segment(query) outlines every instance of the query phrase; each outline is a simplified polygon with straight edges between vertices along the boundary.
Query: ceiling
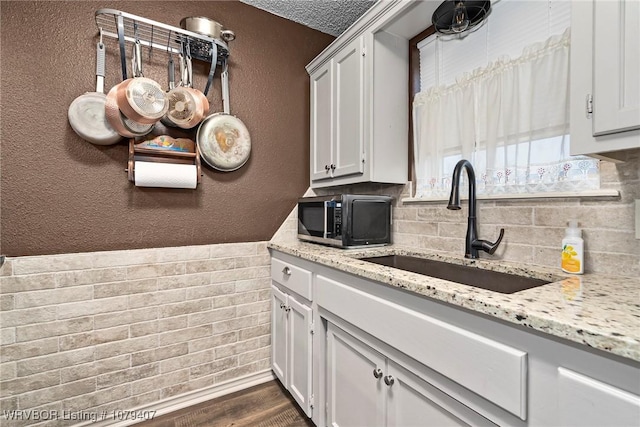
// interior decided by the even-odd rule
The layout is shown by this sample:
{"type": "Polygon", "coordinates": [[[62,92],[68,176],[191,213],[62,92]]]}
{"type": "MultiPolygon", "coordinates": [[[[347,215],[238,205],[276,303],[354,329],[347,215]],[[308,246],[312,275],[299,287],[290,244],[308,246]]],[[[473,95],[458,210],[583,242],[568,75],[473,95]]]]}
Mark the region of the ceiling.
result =
{"type": "Polygon", "coordinates": [[[375,1],[363,0],[240,0],[243,2],[281,17],[294,21],[322,32],[337,36],[345,30],[375,3],[375,1]]]}

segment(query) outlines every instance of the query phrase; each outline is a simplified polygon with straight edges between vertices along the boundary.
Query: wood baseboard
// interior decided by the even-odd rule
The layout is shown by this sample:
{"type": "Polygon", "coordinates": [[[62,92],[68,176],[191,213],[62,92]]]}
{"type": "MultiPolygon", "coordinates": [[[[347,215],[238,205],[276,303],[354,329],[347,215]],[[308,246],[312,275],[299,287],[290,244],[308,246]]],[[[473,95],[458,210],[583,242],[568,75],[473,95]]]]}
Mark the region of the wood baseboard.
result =
{"type": "MultiPolygon", "coordinates": [[[[275,379],[273,372],[270,369],[231,380],[202,389],[190,392],[131,409],[126,411],[138,413],[153,412],[154,418],[216,398],[252,387],[275,379]]],[[[115,420],[113,418],[92,422],[84,422],[73,426],[80,427],[86,426],[101,427],[105,426],[114,427],[122,427],[129,426],[146,420],[143,419],[135,420],[115,420]]]]}

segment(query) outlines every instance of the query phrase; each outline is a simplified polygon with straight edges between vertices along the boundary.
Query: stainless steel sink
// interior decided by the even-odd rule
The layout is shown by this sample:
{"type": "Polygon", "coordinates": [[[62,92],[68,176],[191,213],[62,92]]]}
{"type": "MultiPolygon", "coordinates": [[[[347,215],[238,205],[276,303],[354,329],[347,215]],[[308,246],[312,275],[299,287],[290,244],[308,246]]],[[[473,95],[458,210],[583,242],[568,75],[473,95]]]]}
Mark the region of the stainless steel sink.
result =
{"type": "Polygon", "coordinates": [[[361,258],[361,260],[429,276],[488,290],[508,294],[536,287],[550,283],[549,281],[526,277],[450,263],[408,256],[396,255],[361,258]]]}

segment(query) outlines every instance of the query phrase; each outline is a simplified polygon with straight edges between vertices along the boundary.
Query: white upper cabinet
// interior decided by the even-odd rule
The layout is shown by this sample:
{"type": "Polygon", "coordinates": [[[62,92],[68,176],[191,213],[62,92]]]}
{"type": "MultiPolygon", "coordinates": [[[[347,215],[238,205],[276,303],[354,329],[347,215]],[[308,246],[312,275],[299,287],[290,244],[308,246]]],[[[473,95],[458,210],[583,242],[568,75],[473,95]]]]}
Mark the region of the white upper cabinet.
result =
{"type": "Polygon", "coordinates": [[[343,48],[314,72],[311,77],[311,181],[315,181],[351,175],[361,176],[363,172],[364,140],[364,69],[364,37],[358,37],[343,48]]]}
{"type": "Polygon", "coordinates": [[[409,39],[424,29],[426,20],[412,22],[408,25],[399,24],[413,14],[430,17],[430,7],[436,7],[428,2],[382,1],[376,3],[368,12],[307,66],[310,77],[310,175],[312,187],[323,187],[364,182],[405,183],[408,177],[408,124],[409,104],[408,85],[409,39]]]}
{"type": "Polygon", "coordinates": [[[571,155],[585,154],[616,158],[606,153],[627,149],[640,148],[640,3],[636,0],[597,1],[589,0],[574,0],[572,4],[571,98],[571,155]]]}

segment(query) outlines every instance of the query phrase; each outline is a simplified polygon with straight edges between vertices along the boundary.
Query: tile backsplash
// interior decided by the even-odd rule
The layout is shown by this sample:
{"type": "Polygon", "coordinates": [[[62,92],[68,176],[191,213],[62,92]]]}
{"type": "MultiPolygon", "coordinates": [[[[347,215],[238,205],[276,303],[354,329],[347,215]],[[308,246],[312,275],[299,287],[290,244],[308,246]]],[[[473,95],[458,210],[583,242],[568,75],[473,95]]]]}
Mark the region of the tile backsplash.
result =
{"type": "MultiPolygon", "coordinates": [[[[493,241],[497,238],[500,228],[505,228],[505,237],[495,255],[481,254],[481,258],[496,258],[511,261],[559,268],[561,243],[568,219],[577,219],[584,234],[586,272],[636,277],[640,276],[640,240],[634,238],[635,199],[640,199],[640,150],[626,152],[626,161],[622,163],[600,162],[601,174],[601,188],[619,190],[620,197],[600,198],[531,199],[489,201],[479,200],[477,214],[480,238],[493,241]]],[[[389,194],[396,200],[393,212],[394,244],[418,248],[431,249],[463,255],[468,213],[466,201],[460,211],[446,210],[446,201],[415,204],[402,204],[402,198],[410,197],[409,185],[358,184],[310,191],[318,195],[337,193],[389,194]]],[[[296,222],[294,211],[273,238],[278,239],[295,239],[296,222]]]]}
{"type": "MultiPolygon", "coordinates": [[[[227,244],[10,258],[0,270],[0,414],[13,410],[55,411],[59,414],[83,412],[97,414],[130,409],[270,369],[270,262],[266,242],[227,244]]],[[[37,424],[38,420],[31,417],[20,421],[12,421],[12,425],[37,424]]],[[[56,420],[55,425],[76,424],[75,420],[56,420]]]]}

